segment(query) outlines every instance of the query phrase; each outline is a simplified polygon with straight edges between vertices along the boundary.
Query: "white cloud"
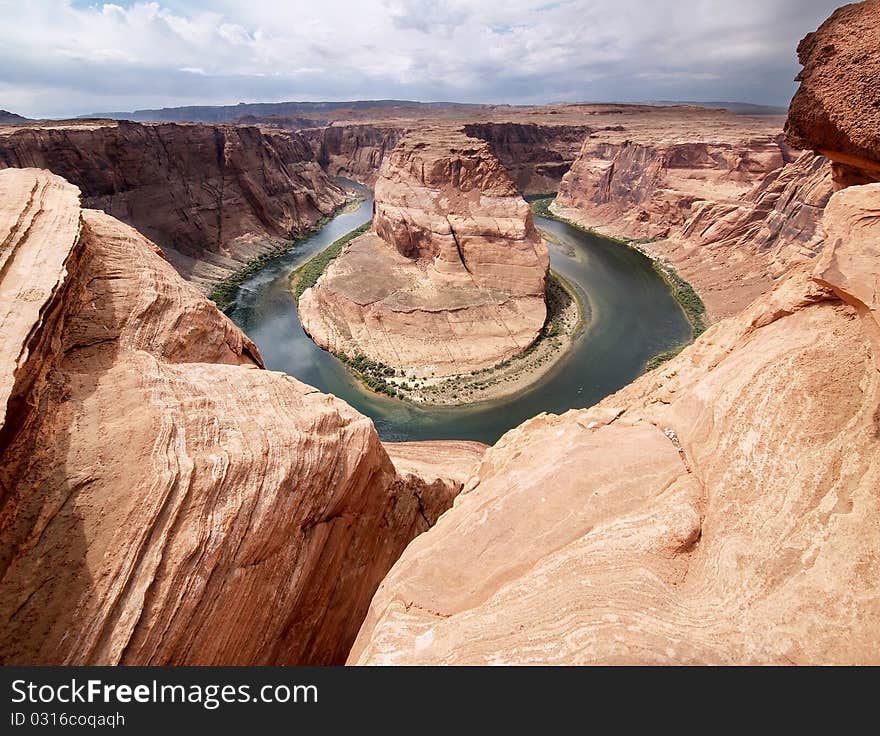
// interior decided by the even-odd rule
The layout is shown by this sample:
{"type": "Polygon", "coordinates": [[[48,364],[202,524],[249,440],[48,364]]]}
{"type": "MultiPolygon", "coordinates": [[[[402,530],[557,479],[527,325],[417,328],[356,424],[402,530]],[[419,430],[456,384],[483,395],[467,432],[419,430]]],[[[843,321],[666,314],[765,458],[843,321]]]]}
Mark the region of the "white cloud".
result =
{"type": "Polygon", "coordinates": [[[791,92],[797,67],[794,51],[798,39],[827,16],[836,4],[830,0],[743,0],[735,4],[721,0],[427,0],[306,0],[213,0],[96,3],[79,0],[1,0],[0,107],[32,115],[59,115],[190,103],[204,104],[262,100],[402,97],[472,101],[531,102],[566,99],[743,99],[782,103],[791,92]]]}

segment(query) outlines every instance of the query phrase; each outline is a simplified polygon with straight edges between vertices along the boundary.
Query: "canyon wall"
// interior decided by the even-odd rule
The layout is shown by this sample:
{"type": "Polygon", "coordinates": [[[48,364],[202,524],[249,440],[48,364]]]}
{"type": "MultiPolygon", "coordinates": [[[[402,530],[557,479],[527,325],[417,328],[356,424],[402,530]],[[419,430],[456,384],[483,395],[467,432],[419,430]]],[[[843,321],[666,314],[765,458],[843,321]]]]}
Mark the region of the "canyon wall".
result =
{"type": "Polygon", "coordinates": [[[117,123],[82,121],[0,129],[0,167],[32,167],[48,169],[80,187],[85,206],[102,210],[133,226],[159,244],[168,259],[186,279],[205,289],[284,240],[304,233],[346,201],[345,192],[316,164],[311,146],[294,135],[240,126],[117,123]]]}
{"type": "Polygon", "coordinates": [[[530,210],[485,142],[465,136],[455,128],[424,128],[406,137],[385,157],[375,188],[373,231],[350,242],[313,288],[306,290],[299,302],[302,326],[321,347],[351,356],[359,354],[420,376],[449,376],[491,366],[523,351],[535,340],[546,319],[545,287],[549,264],[548,252],[533,223],[530,210]]]}
{"type": "MultiPolygon", "coordinates": [[[[813,258],[823,244],[819,219],[834,189],[829,162],[821,155],[796,151],[777,135],[753,136],[750,129],[727,131],[713,142],[667,143],[608,142],[587,140],[576,163],[564,178],[552,210],[562,217],[611,236],[640,239],[646,252],[667,261],[700,292],[712,321],[738,313],[759,296],[769,291],[790,265],[813,258]]],[[[640,131],[639,135],[650,139],[651,132],[640,131]]]]}
{"type": "Polygon", "coordinates": [[[484,448],[476,443],[423,443],[384,450],[370,421],[343,403],[283,374],[263,370],[253,343],[162,258],[157,247],[135,230],[100,211],[80,208],[78,190],[56,175],[32,169],[0,170],[0,355],[0,404],[4,409],[0,439],[0,662],[6,664],[329,664],[343,661],[377,584],[410,539],[427,528],[448,507],[484,448]]]}
{"type": "MultiPolygon", "coordinates": [[[[348,661],[363,664],[880,664],[880,248],[880,182],[851,186],[825,200],[830,181],[827,161],[807,153],[762,183],[749,198],[735,200],[726,214],[707,201],[687,237],[750,229],[760,248],[789,238],[813,258],[792,266],[742,312],[717,323],[675,358],[590,409],[536,417],[506,434],[486,455],[475,476],[436,526],[412,542],[379,588],[348,661]]],[[[865,50],[863,69],[878,59],[877,2],[839,10],[820,31],[865,50]]],[[[805,120],[794,143],[811,146],[837,162],[850,154],[827,147],[824,117],[814,132],[805,120]]],[[[801,45],[805,68],[837,56],[826,45],[814,41],[801,45]]],[[[871,111],[859,106],[845,125],[877,129],[871,111]]],[[[836,94],[847,94],[846,76],[835,74],[836,94]]],[[[806,76],[807,99],[822,99],[831,90],[811,90],[806,76]]]]}
{"type": "Polygon", "coordinates": [[[485,140],[504,167],[520,192],[526,194],[553,192],[557,190],[564,174],[568,172],[590,130],[587,125],[546,125],[531,123],[505,122],[466,123],[462,130],[469,136],[485,140]]]}
{"type": "Polygon", "coordinates": [[[637,139],[612,142],[587,138],[569,173],[562,180],[558,195],[558,204],[585,209],[597,227],[612,224],[616,232],[638,238],[659,238],[668,236],[675,226],[684,224],[694,203],[705,199],[732,200],[743,194],[762,176],[782,166],[787,152],[776,136],[766,136],[752,140],[700,140],[698,133],[693,141],[663,141],[641,142],[637,139]]]}
{"type": "Polygon", "coordinates": [[[297,135],[310,143],[315,159],[329,175],[346,177],[371,186],[375,183],[382,162],[386,153],[394,148],[407,130],[402,125],[362,124],[352,124],[335,125],[300,131],[297,135]]]}

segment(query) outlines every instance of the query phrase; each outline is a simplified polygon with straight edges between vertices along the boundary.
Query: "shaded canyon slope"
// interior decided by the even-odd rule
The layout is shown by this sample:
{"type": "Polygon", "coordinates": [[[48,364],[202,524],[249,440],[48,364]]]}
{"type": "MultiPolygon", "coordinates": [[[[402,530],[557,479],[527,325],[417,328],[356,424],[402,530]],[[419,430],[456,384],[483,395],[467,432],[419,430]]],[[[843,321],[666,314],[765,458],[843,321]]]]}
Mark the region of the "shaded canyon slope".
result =
{"type": "Polygon", "coordinates": [[[313,287],[300,297],[300,318],[305,329],[321,347],[350,356],[361,355],[420,376],[448,376],[492,366],[525,350],[536,338],[546,319],[545,288],[549,265],[548,249],[535,228],[529,208],[485,142],[468,137],[453,127],[432,127],[409,134],[385,157],[375,188],[373,230],[350,242],[313,287]]]}
{"type": "Polygon", "coordinates": [[[0,449],[0,661],[5,664],[323,664],[343,661],[378,583],[409,540],[427,528],[449,505],[485,448],[475,443],[435,443],[395,446],[391,460],[370,421],[343,403],[283,374],[266,371],[253,343],[162,258],[157,247],[135,230],[100,211],[80,208],[79,190],[56,175],[33,169],[0,170],[0,404],[3,408],[0,449]]]}
{"type": "MultiPolygon", "coordinates": [[[[679,356],[590,409],[536,417],[507,434],[488,451],[476,475],[438,524],[412,542],[379,588],[348,661],[361,664],[657,663],[777,664],[880,663],[880,331],[880,182],[845,188],[831,196],[805,249],[818,251],[814,259],[793,265],[743,312],[718,322],[679,356]]],[[[862,37],[871,3],[837,15],[835,33],[877,57],[880,39],[862,37]]],[[[832,159],[848,154],[825,148],[826,131],[800,119],[798,146],[814,145],[832,159]]],[[[778,200],[763,221],[797,218],[803,209],[778,200]]],[[[823,165],[805,155],[792,163],[803,169],[805,186],[823,165]]],[[[839,90],[812,89],[813,98],[847,93],[846,75],[833,75],[839,90]]],[[[871,127],[873,111],[855,111],[848,125],[871,127]]],[[[779,231],[804,229],[790,220],[779,231]]]]}
{"type": "Polygon", "coordinates": [[[205,290],[252,259],[288,239],[304,233],[346,201],[346,194],[320,167],[308,142],[290,134],[244,126],[159,124],[147,125],[122,121],[72,121],[0,128],[0,167],[33,167],[51,170],[80,188],[85,206],[101,210],[133,226],[153,240],[182,275],[205,290]]]}

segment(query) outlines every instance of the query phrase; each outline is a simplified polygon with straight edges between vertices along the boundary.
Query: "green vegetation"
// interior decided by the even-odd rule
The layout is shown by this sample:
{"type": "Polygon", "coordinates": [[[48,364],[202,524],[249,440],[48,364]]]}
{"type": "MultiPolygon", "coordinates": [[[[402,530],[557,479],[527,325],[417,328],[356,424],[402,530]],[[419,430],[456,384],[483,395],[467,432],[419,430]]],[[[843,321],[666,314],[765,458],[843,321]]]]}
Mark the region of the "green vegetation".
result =
{"type": "Polygon", "coordinates": [[[534,197],[526,197],[526,200],[530,203],[532,211],[536,215],[548,218],[561,219],[552,213],[549,208],[555,198],[555,194],[549,195],[538,195],[534,197]]]}
{"type": "Polygon", "coordinates": [[[678,347],[661,353],[653,357],[646,362],[645,369],[646,372],[653,370],[669,360],[677,356],[687,345],[683,345],[678,347]]]}
{"type": "Polygon", "coordinates": [[[333,219],[339,212],[346,211],[351,207],[357,205],[362,198],[355,198],[338,208],[332,215],[323,217],[306,233],[298,238],[280,243],[256,258],[250,260],[240,269],[236,271],[215,286],[208,296],[220,310],[225,310],[233,304],[239,287],[243,282],[274,260],[292,251],[299,242],[319,230],[333,219]]]}
{"type": "Polygon", "coordinates": [[[333,353],[334,356],[347,366],[358,379],[373,391],[394,397],[403,398],[403,391],[410,391],[410,386],[404,382],[400,387],[396,387],[388,382],[385,378],[396,375],[396,369],[381,362],[372,360],[361,354],[351,357],[343,353],[333,353]]]}
{"type": "Polygon", "coordinates": [[[680,305],[692,327],[693,339],[695,339],[707,329],[704,320],[705,310],[705,305],[700,297],[689,283],[680,276],[670,267],[653,259],[652,264],[654,269],[668,285],[674,298],[680,305]]]}
{"type": "MultiPolygon", "coordinates": [[[[611,237],[586,228],[568,219],[557,215],[550,211],[549,207],[556,195],[535,195],[526,198],[535,214],[544,217],[564,222],[570,226],[583,232],[599,236],[637,250],[650,259],[654,269],[669,287],[673,297],[680,306],[692,328],[692,337],[691,342],[706,330],[705,319],[705,305],[693,287],[670,266],[645,251],[641,246],[656,241],[651,238],[631,238],[611,237]]],[[[646,364],[646,371],[650,371],[679,354],[687,345],[683,345],[652,357],[646,364]]],[[[542,233],[546,239],[546,234],[542,233]]]]}
{"type": "Polygon", "coordinates": [[[293,293],[297,301],[306,290],[314,286],[329,264],[339,256],[345,245],[355,238],[368,231],[371,225],[369,221],[338,239],[299,268],[294,274],[292,280],[293,293]]]}

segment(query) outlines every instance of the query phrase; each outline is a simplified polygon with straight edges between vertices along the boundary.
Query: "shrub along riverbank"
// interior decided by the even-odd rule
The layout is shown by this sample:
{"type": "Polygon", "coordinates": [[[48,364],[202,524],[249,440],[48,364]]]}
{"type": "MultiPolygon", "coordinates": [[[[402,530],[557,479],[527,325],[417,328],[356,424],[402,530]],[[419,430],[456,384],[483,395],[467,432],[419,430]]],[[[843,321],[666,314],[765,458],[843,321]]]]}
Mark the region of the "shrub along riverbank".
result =
{"type": "Polygon", "coordinates": [[[294,272],[291,277],[291,288],[297,302],[305,290],[314,286],[329,264],[338,257],[347,243],[368,231],[372,224],[369,220],[361,226],[351,231],[337,240],[320,252],[294,272]]]}

